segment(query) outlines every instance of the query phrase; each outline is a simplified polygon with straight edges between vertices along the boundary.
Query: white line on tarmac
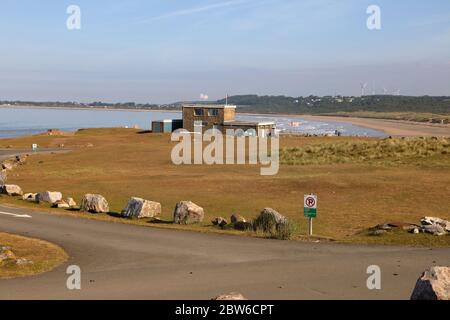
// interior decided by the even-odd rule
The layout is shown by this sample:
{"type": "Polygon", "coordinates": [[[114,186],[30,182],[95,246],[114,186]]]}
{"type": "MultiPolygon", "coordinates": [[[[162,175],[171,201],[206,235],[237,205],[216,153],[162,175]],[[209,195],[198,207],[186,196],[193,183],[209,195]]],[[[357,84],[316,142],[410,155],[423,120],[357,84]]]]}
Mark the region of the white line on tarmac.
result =
{"type": "Polygon", "coordinates": [[[32,216],[24,214],[17,214],[5,212],[0,211],[0,214],[5,215],[13,216],[19,218],[32,218],[32,216]]]}

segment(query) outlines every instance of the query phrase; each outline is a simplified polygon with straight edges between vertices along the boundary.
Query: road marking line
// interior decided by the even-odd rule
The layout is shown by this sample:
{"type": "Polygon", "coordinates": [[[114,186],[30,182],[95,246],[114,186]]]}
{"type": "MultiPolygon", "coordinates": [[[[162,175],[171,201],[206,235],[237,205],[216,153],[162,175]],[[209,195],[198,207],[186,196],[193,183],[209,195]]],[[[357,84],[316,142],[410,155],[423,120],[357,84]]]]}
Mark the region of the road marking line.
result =
{"type": "Polygon", "coordinates": [[[24,214],[17,214],[5,212],[0,211],[0,214],[12,216],[20,218],[32,218],[32,216],[24,214]]]}

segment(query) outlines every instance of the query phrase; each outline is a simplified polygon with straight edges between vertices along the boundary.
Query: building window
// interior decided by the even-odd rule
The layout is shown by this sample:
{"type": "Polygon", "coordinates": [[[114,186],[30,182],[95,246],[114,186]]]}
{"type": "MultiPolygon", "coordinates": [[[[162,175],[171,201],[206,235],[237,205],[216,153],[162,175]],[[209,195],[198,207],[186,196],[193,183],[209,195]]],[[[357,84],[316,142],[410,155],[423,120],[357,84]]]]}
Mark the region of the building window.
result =
{"type": "Polygon", "coordinates": [[[197,116],[203,116],[204,112],[203,114],[203,109],[201,108],[195,108],[194,111],[194,115],[197,116]]]}
{"type": "Polygon", "coordinates": [[[217,109],[209,109],[208,111],[208,115],[211,116],[218,116],[219,112],[219,110],[217,109]]]}

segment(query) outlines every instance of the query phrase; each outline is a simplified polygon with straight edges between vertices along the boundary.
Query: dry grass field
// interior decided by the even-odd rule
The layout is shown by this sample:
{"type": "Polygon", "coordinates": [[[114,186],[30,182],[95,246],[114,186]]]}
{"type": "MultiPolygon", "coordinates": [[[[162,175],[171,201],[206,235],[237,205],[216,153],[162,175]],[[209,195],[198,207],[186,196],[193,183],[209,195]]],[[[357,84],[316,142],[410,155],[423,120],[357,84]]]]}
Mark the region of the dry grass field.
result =
{"type": "Polygon", "coordinates": [[[26,259],[33,264],[18,265],[14,263],[7,261],[0,262],[0,279],[4,279],[27,276],[33,275],[49,271],[67,260],[68,257],[64,250],[57,246],[48,242],[40,240],[4,233],[0,233],[0,247],[11,247],[17,258],[26,259]]]}
{"type": "MultiPolygon", "coordinates": [[[[450,236],[437,237],[425,234],[415,235],[402,232],[396,232],[378,237],[369,236],[363,231],[375,225],[389,221],[418,223],[420,218],[427,215],[450,219],[450,157],[446,140],[431,140],[411,142],[382,142],[372,138],[282,136],[281,168],[276,176],[261,176],[259,172],[260,166],[236,165],[173,165],[170,156],[173,145],[169,135],[144,133],[131,129],[91,129],[78,132],[74,135],[56,136],[37,136],[0,140],[0,148],[29,148],[32,143],[38,143],[42,147],[56,148],[61,144],[72,152],[55,154],[38,154],[30,157],[25,165],[19,167],[9,174],[8,182],[20,185],[25,192],[58,191],[79,201],[84,193],[98,193],[104,195],[110,203],[111,210],[118,213],[123,209],[131,195],[161,202],[163,209],[162,219],[170,222],[176,202],[183,200],[190,200],[205,208],[207,218],[202,225],[187,227],[198,231],[237,232],[217,229],[211,225],[210,220],[217,216],[228,217],[235,212],[252,219],[265,207],[271,207],[290,218],[296,225],[295,238],[303,238],[307,231],[307,222],[303,215],[303,194],[316,193],[319,197],[319,212],[313,226],[316,235],[344,242],[444,246],[450,245],[450,236]],[[369,161],[363,157],[376,151],[382,154],[374,161],[369,161]],[[434,150],[423,153],[419,147],[420,142],[434,150]],[[308,154],[308,162],[298,160],[299,154],[308,154]],[[380,143],[394,143],[394,148],[384,148],[380,143]],[[336,152],[344,152],[336,157],[336,152]],[[393,149],[396,153],[393,161],[393,149]]],[[[86,216],[90,214],[56,210],[3,196],[0,202],[43,209],[61,213],[86,216]]],[[[113,214],[109,216],[101,215],[95,218],[124,221],[113,214]]],[[[125,223],[136,223],[152,226],[148,221],[129,221],[125,223]]],[[[169,224],[157,225],[161,227],[175,227],[169,224]]]]}

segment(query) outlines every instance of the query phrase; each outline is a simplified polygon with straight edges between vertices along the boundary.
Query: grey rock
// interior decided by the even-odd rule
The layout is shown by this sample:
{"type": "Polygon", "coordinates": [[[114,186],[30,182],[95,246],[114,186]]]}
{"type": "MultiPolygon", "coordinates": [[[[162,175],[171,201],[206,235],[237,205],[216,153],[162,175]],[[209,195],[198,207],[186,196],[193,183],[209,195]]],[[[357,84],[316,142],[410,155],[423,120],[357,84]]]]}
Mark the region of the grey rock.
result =
{"type": "Polygon", "coordinates": [[[414,289],[411,296],[411,300],[450,300],[450,267],[433,266],[427,269],[421,276],[417,281],[414,289]]]}
{"type": "Polygon", "coordinates": [[[445,229],[441,226],[436,224],[437,225],[425,225],[421,228],[425,231],[424,232],[432,234],[437,236],[441,236],[446,234],[446,233],[445,229]]]}
{"type": "Polygon", "coordinates": [[[39,202],[44,202],[52,204],[60,200],[62,200],[62,193],[60,192],[44,191],[46,192],[41,192],[37,193],[36,197],[36,201],[39,202]]]}
{"type": "Polygon", "coordinates": [[[0,192],[1,194],[5,194],[9,196],[23,196],[23,192],[21,188],[19,186],[15,185],[10,185],[6,184],[2,186],[0,186],[0,192]]]}
{"type": "Polygon", "coordinates": [[[192,224],[202,222],[204,218],[204,212],[203,208],[190,201],[180,201],[176,206],[174,212],[174,224],[192,224]]]}
{"type": "Polygon", "coordinates": [[[109,211],[109,205],[107,201],[102,195],[94,194],[85,194],[81,202],[80,209],[80,210],[92,213],[108,213],[109,211]]]}
{"type": "Polygon", "coordinates": [[[122,212],[122,216],[130,218],[139,218],[137,219],[146,218],[152,218],[156,217],[160,215],[162,210],[160,203],[151,201],[136,197],[132,197],[129,201],[126,208],[122,212]]]}
{"type": "Polygon", "coordinates": [[[280,223],[286,223],[288,219],[275,210],[271,208],[265,208],[260,214],[259,218],[265,216],[272,216],[277,224],[280,223]]]}
{"type": "Polygon", "coordinates": [[[450,221],[445,220],[437,217],[425,217],[421,219],[421,224],[424,225],[438,225],[442,227],[443,227],[446,232],[450,232],[450,221]]]}

